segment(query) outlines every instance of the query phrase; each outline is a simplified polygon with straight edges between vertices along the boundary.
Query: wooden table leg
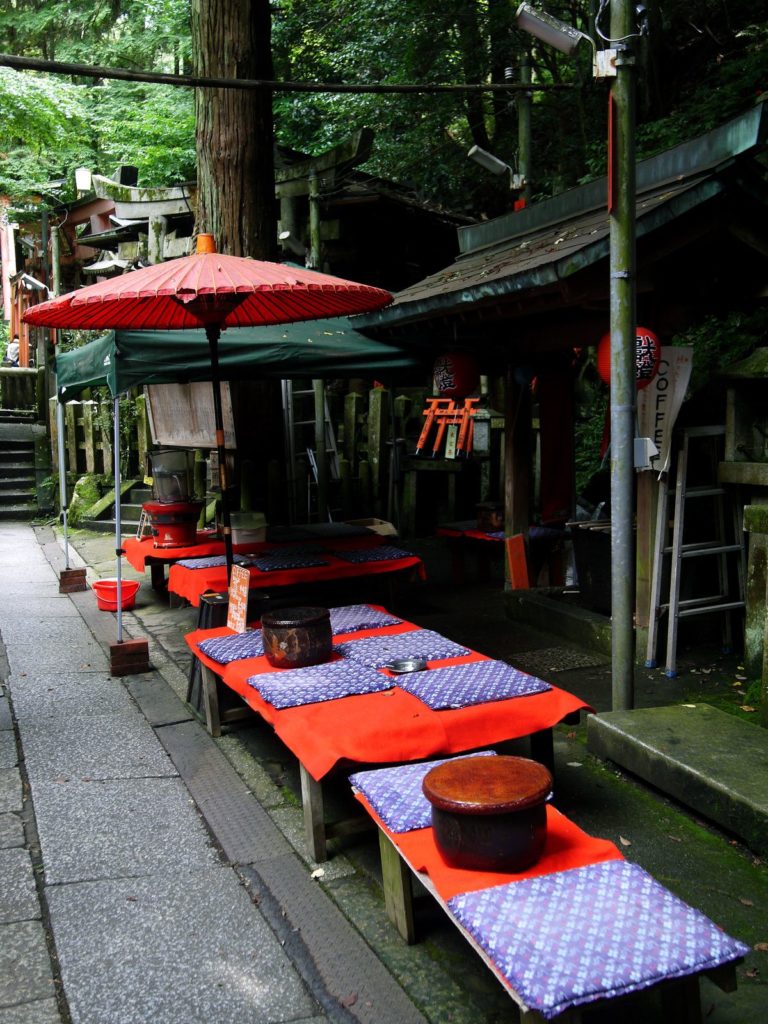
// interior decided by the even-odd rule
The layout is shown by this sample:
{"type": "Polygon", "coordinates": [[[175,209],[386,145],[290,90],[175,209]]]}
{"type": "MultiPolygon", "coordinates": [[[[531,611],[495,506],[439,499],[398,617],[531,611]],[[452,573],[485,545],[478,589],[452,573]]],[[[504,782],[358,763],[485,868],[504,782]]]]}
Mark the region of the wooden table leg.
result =
{"type": "Polygon", "coordinates": [[[301,790],[307,848],[313,860],[317,863],[321,863],[327,860],[327,839],[324,818],[324,805],[322,789],[322,783],[315,780],[301,762],[300,771],[301,790]]]}
{"type": "Polygon", "coordinates": [[[157,591],[162,591],[166,589],[165,568],[164,563],[154,563],[150,563],[150,575],[152,588],[157,591]]]}
{"type": "Polygon", "coordinates": [[[662,1006],[662,1018],[665,1024],[701,1024],[702,1020],[699,979],[698,974],[670,981],[661,985],[660,993],[662,1006]]]}
{"type": "Polygon", "coordinates": [[[549,728],[530,734],[530,750],[531,758],[546,766],[550,771],[554,771],[554,753],[553,730],[550,728],[549,728]]]}
{"type": "Polygon", "coordinates": [[[379,828],[379,841],[386,912],[390,920],[395,926],[403,939],[409,944],[415,943],[415,933],[413,909],[412,880],[410,870],[400,857],[396,848],[387,835],[379,828]]]}
{"type": "Polygon", "coordinates": [[[221,727],[218,696],[218,681],[215,675],[209,667],[201,663],[202,690],[203,704],[206,726],[211,736],[218,738],[221,734],[221,727]]]}

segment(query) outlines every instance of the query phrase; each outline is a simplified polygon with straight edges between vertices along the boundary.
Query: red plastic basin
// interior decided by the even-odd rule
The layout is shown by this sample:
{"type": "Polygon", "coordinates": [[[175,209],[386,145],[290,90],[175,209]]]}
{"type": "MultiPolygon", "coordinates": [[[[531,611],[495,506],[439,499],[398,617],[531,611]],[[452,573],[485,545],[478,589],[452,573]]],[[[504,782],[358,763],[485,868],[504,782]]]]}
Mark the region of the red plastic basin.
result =
{"type": "MultiPolygon", "coordinates": [[[[117,598],[117,579],[106,578],[93,581],[92,588],[96,595],[98,608],[102,610],[116,611],[118,607],[117,598]]],[[[136,595],[140,587],[140,582],[128,579],[121,581],[122,610],[126,610],[134,607],[136,595]]]]}

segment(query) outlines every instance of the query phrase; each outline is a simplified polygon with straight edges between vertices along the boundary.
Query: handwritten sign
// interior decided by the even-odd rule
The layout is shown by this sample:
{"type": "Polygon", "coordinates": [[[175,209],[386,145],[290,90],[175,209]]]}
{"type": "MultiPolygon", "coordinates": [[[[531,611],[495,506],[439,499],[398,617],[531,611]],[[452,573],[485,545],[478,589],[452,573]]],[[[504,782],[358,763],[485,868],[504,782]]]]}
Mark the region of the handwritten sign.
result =
{"type": "Polygon", "coordinates": [[[233,565],[229,589],[229,597],[227,623],[227,627],[238,633],[245,632],[246,626],[250,574],[248,569],[242,566],[233,565]]]}

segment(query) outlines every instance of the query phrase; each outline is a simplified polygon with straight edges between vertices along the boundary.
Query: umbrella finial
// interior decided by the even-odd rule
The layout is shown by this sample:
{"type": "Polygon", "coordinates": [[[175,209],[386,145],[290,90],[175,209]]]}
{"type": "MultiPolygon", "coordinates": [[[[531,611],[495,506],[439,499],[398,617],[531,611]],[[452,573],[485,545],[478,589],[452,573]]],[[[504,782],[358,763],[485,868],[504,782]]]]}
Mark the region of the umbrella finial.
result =
{"type": "Polygon", "coordinates": [[[202,254],[215,253],[217,252],[214,234],[202,233],[197,235],[196,246],[196,254],[202,254]]]}

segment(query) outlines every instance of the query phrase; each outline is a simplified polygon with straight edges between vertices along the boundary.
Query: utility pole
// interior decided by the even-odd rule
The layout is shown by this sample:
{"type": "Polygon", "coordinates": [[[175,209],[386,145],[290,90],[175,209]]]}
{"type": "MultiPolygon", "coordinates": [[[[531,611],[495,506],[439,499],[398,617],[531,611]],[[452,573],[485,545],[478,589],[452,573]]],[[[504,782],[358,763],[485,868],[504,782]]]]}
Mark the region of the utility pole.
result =
{"type": "MultiPolygon", "coordinates": [[[[523,181],[523,187],[519,193],[519,197],[529,203],[531,195],[530,181],[531,171],[531,116],[532,100],[530,91],[520,92],[518,99],[518,171],[523,181]]],[[[520,83],[526,85],[531,85],[531,69],[529,52],[526,46],[520,58],[520,83]]]]}
{"type": "Polygon", "coordinates": [[[634,476],[636,288],[635,211],[635,59],[625,40],[634,33],[634,4],[628,0],[611,0],[610,36],[616,49],[616,75],[611,84],[609,122],[610,314],[611,348],[611,451],[610,474],[611,489],[612,623],[612,710],[628,710],[634,706],[635,637],[633,620],[635,595],[634,476]]]}

